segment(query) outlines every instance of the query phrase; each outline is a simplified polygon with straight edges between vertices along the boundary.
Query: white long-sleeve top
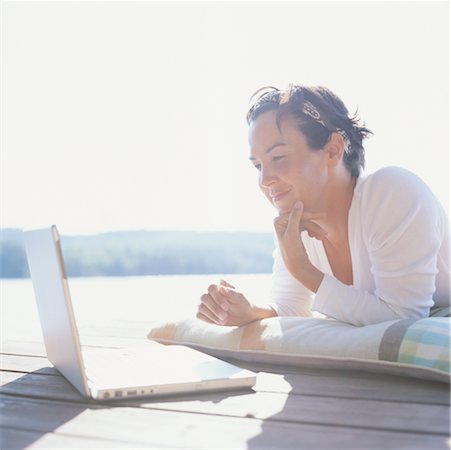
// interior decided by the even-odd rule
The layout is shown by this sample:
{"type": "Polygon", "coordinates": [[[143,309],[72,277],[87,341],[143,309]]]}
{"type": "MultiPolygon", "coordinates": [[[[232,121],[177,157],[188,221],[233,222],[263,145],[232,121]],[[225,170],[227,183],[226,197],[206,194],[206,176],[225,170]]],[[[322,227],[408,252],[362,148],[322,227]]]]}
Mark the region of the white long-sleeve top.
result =
{"type": "Polygon", "coordinates": [[[450,296],[449,257],[449,228],[447,216],[437,199],[421,179],[407,170],[388,166],[368,176],[358,178],[348,216],[348,232],[353,274],[353,286],[348,286],[334,277],[322,242],[303,232],[301,237],[312,264],[325,274],[316,294],[308,290],[288,272],[278,248],[274,251],[274,262],[272,278],[271,305],[280,316],[311,316],[313,310],[332,318],[358,326],[402,318],[418,318],[427,317],[432,306],[449,306],[450,296]]]}

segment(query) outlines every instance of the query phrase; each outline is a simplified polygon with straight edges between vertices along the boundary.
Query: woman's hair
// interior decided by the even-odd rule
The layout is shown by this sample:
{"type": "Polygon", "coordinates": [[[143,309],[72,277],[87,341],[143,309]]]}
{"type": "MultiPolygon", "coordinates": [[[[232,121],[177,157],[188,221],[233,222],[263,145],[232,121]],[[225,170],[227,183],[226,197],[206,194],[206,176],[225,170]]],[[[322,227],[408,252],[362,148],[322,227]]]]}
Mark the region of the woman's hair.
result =
{"type": "Polygon", "coordinates": [[[322,149],[328,142],[333,132],[341,133],[345,141],[344,162],[353,177],[358,177],[365,164],[365,152],[362,143],[363,139],[373,134],[364,124],[360,125],[357,113],[349,117],[349,112],[341,99],[327,88],[319,86],[310,87],[295,85],[291,85],[283,91],[273,87],[263,87],[252,95],[253,105],[247,113],[247,119],[248,125],[261,114],[270,110],[277,110],[277,124],[279,128],[282,115],[288,114],[295,118],[299,129],[305,136],[310,147],[315,150],[322,149]]]}

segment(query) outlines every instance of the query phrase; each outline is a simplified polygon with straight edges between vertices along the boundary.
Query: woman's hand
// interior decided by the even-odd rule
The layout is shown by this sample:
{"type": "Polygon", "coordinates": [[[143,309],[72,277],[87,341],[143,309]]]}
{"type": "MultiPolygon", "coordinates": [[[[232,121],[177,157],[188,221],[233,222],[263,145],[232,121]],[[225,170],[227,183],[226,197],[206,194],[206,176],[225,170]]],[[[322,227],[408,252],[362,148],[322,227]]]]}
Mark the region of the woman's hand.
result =
{"type": "Polygon", "coordinates": [[[223,280],[217,285],[213,284],[208,287],[208,292],[201,296],[201,302],[198,308],[197,318],[211,324],[231,326],[240,326],[258,319],[277,315],[270,307],[262,307],[253,305],[243,294],[235,290],[234,286],[223,280]]]}
{"type": "MultiPolygon", "coordinates": [[[[302,202],[298,202],[302,210],[300,216],[298,230],[299,228],[299,234],[303,231],[307,231],[308,235],[319,240],[322,240],[326,237],[327,233],[321,226],[313,221],[325,218],[328,215],[325,213],[312,213],[303,211],[303,206],[302,202]]],[[[274,223],[279,221],[287,226],[288,222],[291,212],[281,214],[276,218],[274,223]]]]}
{"type": "Polygon", "coordinates": [[[310,236],[319,239],[323,239],[327,233],[318,225],[310,220],[324,217],[324,214],[304,213],[302,202],[297,202],[289,213],[283,213],[274,219],[274,225],[282,257],[289,272],[306,287],[313,292],[316,292],[323,278],[323,274],[311,264],[300,235],[300,231],[307,230],[310,236]]]}

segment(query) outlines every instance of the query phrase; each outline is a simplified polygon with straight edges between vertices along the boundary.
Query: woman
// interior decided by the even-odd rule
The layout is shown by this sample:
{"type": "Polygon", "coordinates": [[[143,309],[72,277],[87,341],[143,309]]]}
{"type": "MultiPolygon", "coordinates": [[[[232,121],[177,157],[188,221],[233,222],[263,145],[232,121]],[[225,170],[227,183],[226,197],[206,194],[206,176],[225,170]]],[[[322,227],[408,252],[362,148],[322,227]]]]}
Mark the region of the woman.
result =
{"type": "Polygon", "coordinates": [[[201,299],[197,317],[207,322],[225,325],[242,325],[251,321],[273,316],[312,316],[312,310],[332,318],[358,326],[396,319],[426,317],[432,312],[449,315],[449,230],[447,217],[434,195],[420,179],[405,169],[391,167],[382,169],[366,177],[360,176],[364,165],[364,150],[362,141],[372,132],[359,124],[356,117],[350,117],[344,103],[326,87],[291,86],[284,91],[265,87],[248,113],[250,160],[259,173],[259,188],[280,213],[273,222],[278,245],[274,253],[272,304],[256,305],[225,281],[210,286],[201,299]]]}

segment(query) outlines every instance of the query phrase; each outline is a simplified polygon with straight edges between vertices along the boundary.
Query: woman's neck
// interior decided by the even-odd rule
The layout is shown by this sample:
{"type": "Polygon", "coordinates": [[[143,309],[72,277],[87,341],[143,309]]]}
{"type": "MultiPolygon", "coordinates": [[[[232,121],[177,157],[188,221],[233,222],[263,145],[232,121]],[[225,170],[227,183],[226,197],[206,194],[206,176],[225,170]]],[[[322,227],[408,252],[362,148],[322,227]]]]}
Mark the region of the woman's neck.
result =
{"type": "Polygon", "coordinates": [[[357,178],[353,177],[345,168],[346,172],[337,177],[332,178],[328,191],[328,195],[325,204],[325,209],[327,216],[322,220],[320,224],[327,233],[326,238],[334,247],[339,248],[348,245],[348,216],[352,201],[357,178]]]}

